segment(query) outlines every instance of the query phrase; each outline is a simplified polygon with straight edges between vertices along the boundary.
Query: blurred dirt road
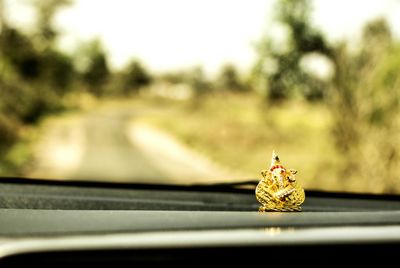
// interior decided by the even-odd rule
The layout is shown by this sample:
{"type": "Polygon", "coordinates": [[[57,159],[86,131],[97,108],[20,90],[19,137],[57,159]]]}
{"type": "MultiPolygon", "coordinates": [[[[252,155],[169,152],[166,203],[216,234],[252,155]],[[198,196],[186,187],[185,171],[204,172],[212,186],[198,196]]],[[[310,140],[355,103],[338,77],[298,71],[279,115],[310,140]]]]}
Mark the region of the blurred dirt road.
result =
{"type": "Polygon", "coordinates": [[[140,122],[143,111],[138,112],[131,108],[119,108],[115,107],[92,112],[79,116],[50,121],[46,126],[44,133],[35,149],[35,165],[28,177],[59,179],[94,181],[157,183],[176,183],[187,184],[205,182],[214,182],[231,181],[238,178],[210,161],[205,157],[191,150],[166,133],[140,122]]]}

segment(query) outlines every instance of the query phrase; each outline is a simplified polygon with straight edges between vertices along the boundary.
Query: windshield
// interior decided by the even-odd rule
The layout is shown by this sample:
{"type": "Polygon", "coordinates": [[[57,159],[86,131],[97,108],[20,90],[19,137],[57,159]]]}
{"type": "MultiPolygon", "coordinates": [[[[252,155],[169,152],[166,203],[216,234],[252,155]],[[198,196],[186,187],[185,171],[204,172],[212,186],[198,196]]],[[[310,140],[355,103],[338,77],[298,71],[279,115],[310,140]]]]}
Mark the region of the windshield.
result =
{"type": "Polygon", "coordinates": [[[400,83],[399,2],[395,0],[346,1],[301,0],[219,1],[150,0],[142,1],[103,0],[99,1],[67,0],[0,0],[0,175],[5,178],[16,177],[64,180],[170,184],[216,183],[261,180],[261,170],[269,168],[271,153],[275,149],[284,165],[299,171],[297,177],[305,189],[348,192],[383,193],[400,193],[400,118],[399,107],[400,83]]]}

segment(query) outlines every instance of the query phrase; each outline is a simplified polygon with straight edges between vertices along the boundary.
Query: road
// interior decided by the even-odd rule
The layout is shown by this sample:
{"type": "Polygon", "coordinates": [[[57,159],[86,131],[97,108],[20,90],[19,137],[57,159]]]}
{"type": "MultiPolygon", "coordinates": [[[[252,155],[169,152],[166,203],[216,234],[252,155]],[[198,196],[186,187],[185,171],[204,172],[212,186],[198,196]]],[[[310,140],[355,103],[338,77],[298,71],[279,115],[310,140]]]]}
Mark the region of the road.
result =
{"type": "Polygon", "coordinates": [[[143,115],[143,110],[137,111],[132,108],[114,108],[104,109],[78,116],[74,116],[66,119],[54,120],[46,125],[43,135],[35,148],[35,165],[28,177],[75,180],[125,182],[162,183],[173,183],[186,184],[206,182],[218,182],[240,178],[210,161],[204,156],[193,151],[168,134],[141,122],[140,119],[143,115]]]}

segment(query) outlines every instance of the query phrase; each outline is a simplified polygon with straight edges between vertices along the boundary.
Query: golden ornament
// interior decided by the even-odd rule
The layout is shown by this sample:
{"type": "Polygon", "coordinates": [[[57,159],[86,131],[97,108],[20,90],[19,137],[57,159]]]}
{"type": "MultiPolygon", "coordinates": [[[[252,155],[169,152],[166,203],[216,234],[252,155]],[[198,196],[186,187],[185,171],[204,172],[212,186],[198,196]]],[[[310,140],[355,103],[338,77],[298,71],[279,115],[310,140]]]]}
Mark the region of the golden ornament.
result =
{"type": "Polygon", "coordinates": [[[259,209],[260,212],[271,211],[301,211],[300,205],[305,201],[305,194],[304,190],[296,180],[295,176],[298,172],[293,169],[287,169],[282,165],[278,156],[273,150],[271,165],[269,169],[261,171],[262,178],[256,188],[256,199],[262,204],[259,209]]]}

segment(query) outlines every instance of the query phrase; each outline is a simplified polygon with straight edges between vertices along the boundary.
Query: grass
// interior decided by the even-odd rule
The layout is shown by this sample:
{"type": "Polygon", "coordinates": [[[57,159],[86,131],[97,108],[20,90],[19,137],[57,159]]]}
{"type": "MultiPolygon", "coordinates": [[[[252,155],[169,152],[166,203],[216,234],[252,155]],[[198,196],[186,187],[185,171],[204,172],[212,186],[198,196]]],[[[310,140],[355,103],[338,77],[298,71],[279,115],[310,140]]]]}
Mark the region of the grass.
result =
{"type": "Polygon", "coordinates": [[[325,106],[294,101],[277,106],[267,106],[260,97],[253,94],[220,94],[207,96],[194,104],[190,102],[161,102],[157,105],[162,111],[162,116],[149,116],[146,121],[176,136],[189,146],[206,155],[216,162],[225,166],[249,178],[259,178],[261,169],[267,168],[270,163],[271,152],[274,148],[279,154],[284,165],[300,170],[298,177],[304,186],[309,189],[336,190],[343,191],[343,185],[337,180],[336,172],[339,165],[338,157],[332,142],[330,132],[332,121],[330,114],[325,106]]]}

